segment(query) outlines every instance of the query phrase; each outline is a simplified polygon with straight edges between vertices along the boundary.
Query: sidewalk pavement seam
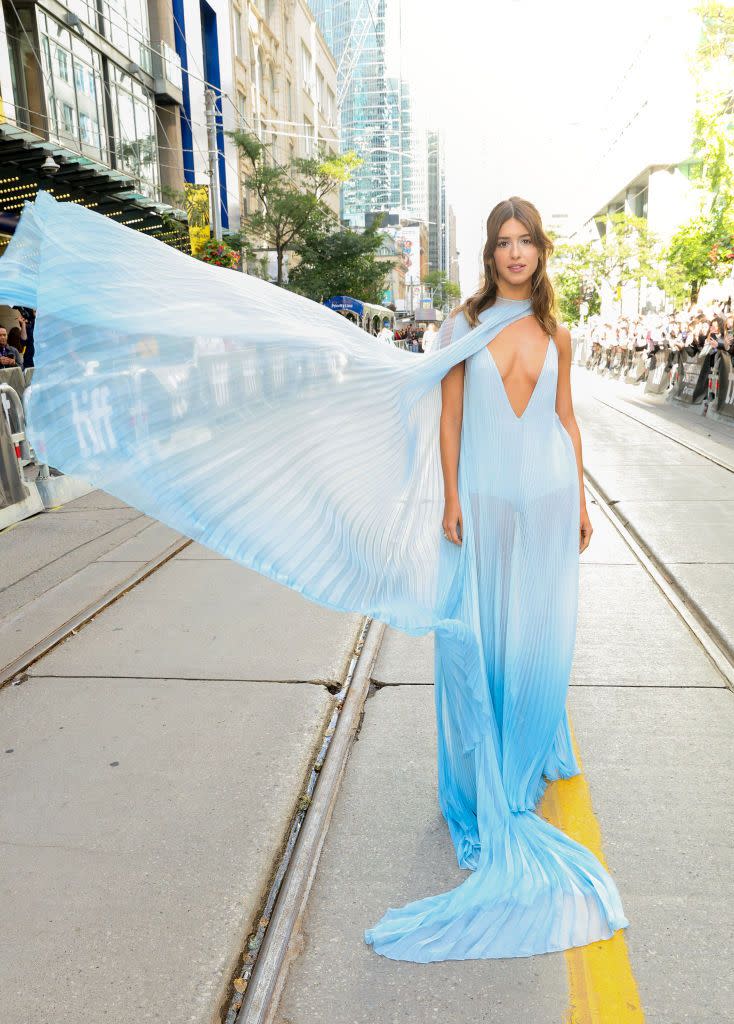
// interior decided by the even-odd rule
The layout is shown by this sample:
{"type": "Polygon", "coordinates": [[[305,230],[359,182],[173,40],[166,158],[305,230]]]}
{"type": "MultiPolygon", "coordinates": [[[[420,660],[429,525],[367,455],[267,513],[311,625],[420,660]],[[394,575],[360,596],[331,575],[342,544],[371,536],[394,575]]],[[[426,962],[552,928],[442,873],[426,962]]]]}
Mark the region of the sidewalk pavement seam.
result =
{"type": "MultiPolygon", "coordinates": [[[[126,520],[122,523],[118,523],[110,529],[87,540],[65,551],[61,554],[33,570],[28,576],[23,578],[24,581],[37,573],[49,568],[64,558],[78,552],[84,548],[103,539],[122,527],[137,522],[141,519],[147,519],[148,517],[141,513],[139,515],[126,520]]],[[[4,593],[18,584],[19,580],[17,580],[12,583],[0,588],[0,594],[4,593]]],[[[120,546],[131,538],[124,538],[126,539],[114,547],[120,546]]]]}
{"type": "Polygon", "coordinates": [[[263,679],[259,677],[190,677],[167,675],[162,676],[146,675],[117,675],[94,673],[90,674],[72,673],[66,674],[43,672],[35,673],[30,669],[27,673],[28,679],[96,679],[130,681],[164,681],[206,683],[224,682],[229,683],[247,683],[254,682],[281,685],[301,684],[317,686],[321,686],[329,690],[336,688],[337,692],[341,689],[341,684],[327,680],[289,678],[277,679],[263,679]]]}

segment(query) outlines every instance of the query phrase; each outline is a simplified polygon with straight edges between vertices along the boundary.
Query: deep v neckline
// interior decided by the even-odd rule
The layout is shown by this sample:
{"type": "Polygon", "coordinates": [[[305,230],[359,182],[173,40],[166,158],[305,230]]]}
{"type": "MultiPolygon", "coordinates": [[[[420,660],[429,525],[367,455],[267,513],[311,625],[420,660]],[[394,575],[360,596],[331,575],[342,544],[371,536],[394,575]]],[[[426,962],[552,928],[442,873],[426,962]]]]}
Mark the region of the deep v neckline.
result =
{"type": "Polygon", "coordinates": [[[548,340],[544,360],[528,400],[525,407],[520,415],[517,414],[511,404],[505,388],[504,381],[498,367],[490,350],[492,343],[483,346],[489,357],[490,362],[496,372],[502,393],[508,408],[516,420],[516,421],[521,422],[531,405],[538,389],[539,384],[547,365],[551,346],[553,343],[552,337],[548,335],[548,340]]]}

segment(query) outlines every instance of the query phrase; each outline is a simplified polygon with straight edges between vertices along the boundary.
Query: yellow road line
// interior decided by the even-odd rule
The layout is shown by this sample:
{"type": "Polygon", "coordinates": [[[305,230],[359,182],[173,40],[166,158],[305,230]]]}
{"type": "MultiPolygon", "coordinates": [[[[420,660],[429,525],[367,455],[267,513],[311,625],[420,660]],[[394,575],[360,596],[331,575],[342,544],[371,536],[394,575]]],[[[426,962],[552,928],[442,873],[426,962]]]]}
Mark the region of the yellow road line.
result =
{"type": "MultiPolygon", "coordinates": [[[[645,1020],[635,979],[629,959],[624,929],[620,929],[609,939],[565,951],[569,988],[569,1006],[562,1024],[641,1024],[645,1020]]],[[[574,733],[571,726],[571,737],[581,773],[573,778],[554,781],[548,785],[540,809],[545,818],[572,838],[591,850],[605,867],[599,823],[595,816],[574,733]]]]}

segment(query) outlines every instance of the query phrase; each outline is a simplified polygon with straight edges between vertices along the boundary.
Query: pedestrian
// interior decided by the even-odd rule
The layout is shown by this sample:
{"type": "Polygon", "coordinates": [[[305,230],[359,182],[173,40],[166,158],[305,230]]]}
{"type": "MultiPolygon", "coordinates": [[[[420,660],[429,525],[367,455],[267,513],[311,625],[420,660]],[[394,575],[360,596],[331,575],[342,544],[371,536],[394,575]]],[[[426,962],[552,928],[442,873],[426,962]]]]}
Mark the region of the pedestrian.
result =
{"type": "Polygon", "coordinates": [[[34,335],[36,314],[35,310],[28,307],[20,306],[15,306],[14,309],[18,312],[21,322],[21,329],[24,333],[24,347],[22,351],[24,367],[26,369],[34,367],[35,349],[35,339],[34,335]]]}
{"type": "Polygon", "coordinates": [[[390,321],[385,318],[381,329],[376,336],[376,340],[389,343],[390,345],[394,344],[394,334],[390,327],[390,321]]]}
{"type": "MultiPolygon", "coordinates": [[[[17,347],[11,344],[9,333],[4,326],[0,326],[0,368],[4,369],[8,369],[16,367],[23,369],[23,358],[21,353],[17,347]]],[[[18,327],[11,329],[21,335],[18,327]]]]}
{"type": "Polygon", "coordinates": [[[437,336],[439,335],[437,323],[433,322],[429,323],[423,335],[422,344],[424,353],[430,353],[435,349],[437,336]]]}

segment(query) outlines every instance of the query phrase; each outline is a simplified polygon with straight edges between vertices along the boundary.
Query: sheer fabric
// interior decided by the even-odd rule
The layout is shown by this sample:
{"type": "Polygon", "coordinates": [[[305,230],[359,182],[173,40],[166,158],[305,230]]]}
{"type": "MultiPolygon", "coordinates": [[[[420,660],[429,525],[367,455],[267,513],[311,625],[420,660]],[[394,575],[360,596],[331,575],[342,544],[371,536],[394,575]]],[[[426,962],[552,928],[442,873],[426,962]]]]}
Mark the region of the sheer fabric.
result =
{"type": "Polygon", "coordinates": [[[79,475],[210,548],[327,606],[372,616],[415,636],[435,631],[439,799],[461,865],[474,871],[457,889],[391,910],[364,937],[384,956],[415,961],[527,955],[593,942],[626,925],[615,883],[592,854],[532,813],[547,778],[576,773],[564,704],[573,647],[578,563],[578,482],[571,484],[572,445],[554,413],[555,347],[551,348],[529,414],[512,424],[486,347],[502,328],[531,312],[529,301],[499,300],[473,330],[459,317],[443,323],[434,352],[422,355],[383,345],[327,307],[235,271],[208,266],[95,213],[41,194],[28,205],[0,266],[0,299],[37,308],[35,378],[27,396],[29,437],[42,458],[65,473],[79,475]],[[441,380],[453,365],[467,359],[460,481],[466,536],[461,549],[442,535],[443,493],[439,441],[441,380]],[[546,456],[540,462],[532,455],[535,443],[546,456]]]}

